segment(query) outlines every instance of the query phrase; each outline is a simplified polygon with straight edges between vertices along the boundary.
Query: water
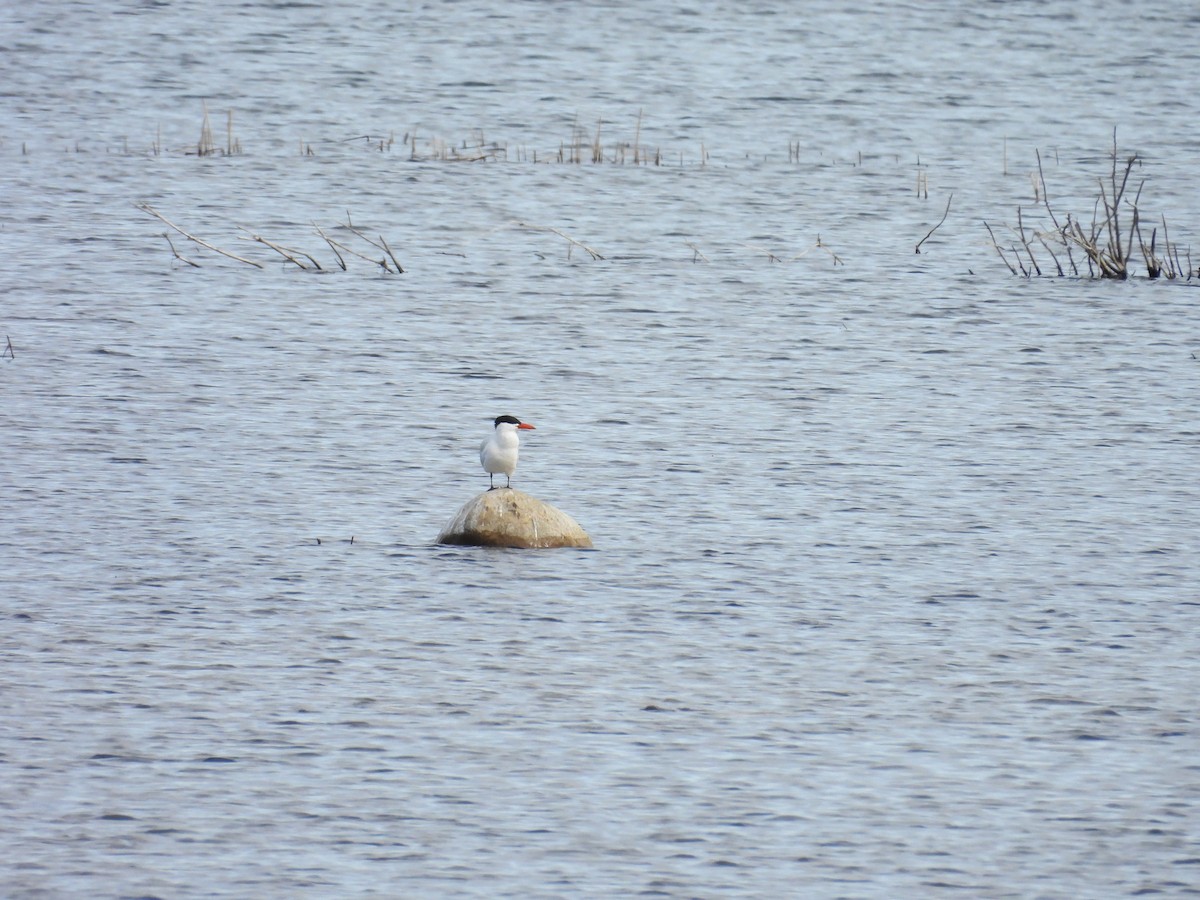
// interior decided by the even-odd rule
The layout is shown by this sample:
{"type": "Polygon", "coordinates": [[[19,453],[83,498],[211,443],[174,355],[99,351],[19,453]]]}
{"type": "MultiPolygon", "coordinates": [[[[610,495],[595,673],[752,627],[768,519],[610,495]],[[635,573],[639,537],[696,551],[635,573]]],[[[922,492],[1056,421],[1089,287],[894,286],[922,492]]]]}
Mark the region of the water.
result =
{"type": "Polygon", "coordinates": [[[1163,2],[1082,12],[1065,3],[697,6],[128,4],[116,11],[56,2],[3,10],[0,248],[3,252],[3,436],[0,874],[5,896],[1056,896],[1190,895],[1200,889],[1197,744],[1197,283],[1011,277],[982,230],[1039,215],[1030,177],[1040,149],[1053,202],[1087,219],[1112,138],[1144,157],[1142,211],[1186,248],[1198,223],[1195,14],[1163,2]],[[597,550],[530,553],[435,547],[436,532],[486,482],[475,449],[500,411],[534,422],[513,483],[578,518],[597,550]],[[345,221],[394,249],[403,276],[351,257],[344,273],[311,224],[366,252],[345,221]],[[133,206],[147,202],[190,232],[265,265],[245,266],[174,238],[198,269],[173,260],[160,223],[133,206]],[[221,148],[229,108],[241,154],[195,158],[204,100],[221,148]],[[311,252],[327,271],[300,271],[247,234],[311,252]],[[558,164],[578,129],[586,161],[558,164]],[[661,165],[633,166],[634,136],[661,165]],[[439,159],[484,145],[487,162],[439,159]],[[587,162],[598,121],[605,163],[587,162]],[[954,193],[946,223],[914,254],[954,193]]]}

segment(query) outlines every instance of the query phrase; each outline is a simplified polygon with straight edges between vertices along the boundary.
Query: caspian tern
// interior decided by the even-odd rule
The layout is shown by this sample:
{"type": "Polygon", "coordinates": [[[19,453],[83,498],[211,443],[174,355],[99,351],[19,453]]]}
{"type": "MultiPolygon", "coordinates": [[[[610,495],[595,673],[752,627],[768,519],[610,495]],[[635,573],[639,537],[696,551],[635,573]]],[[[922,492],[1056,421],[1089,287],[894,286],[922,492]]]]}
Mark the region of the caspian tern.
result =
{"type": "Polygon", "coordinates": [[[483,468],[489,475],[489,490],[495,489],[494,475],[498,473],[506,474],[506,487],[511,487],[511,477],[517,465],[519,445],[519,429],[534,430],[534,426],[523,422],[510,415],[501,415],[494,420],[494,431],[491,437],[483,442],[480,449],[480,460],[483,468]]]}

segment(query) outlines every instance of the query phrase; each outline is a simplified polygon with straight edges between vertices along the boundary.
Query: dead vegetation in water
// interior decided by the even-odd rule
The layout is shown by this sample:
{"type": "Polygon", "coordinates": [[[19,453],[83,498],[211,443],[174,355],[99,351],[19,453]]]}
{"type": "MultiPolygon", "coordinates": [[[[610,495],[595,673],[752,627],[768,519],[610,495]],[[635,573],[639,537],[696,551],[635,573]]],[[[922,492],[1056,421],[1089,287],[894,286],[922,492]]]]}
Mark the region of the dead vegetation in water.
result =
{"type": "Polygon", "coordinates": [[[200,157],[221,155],[230,156],[242,153],[241,142],[235,138],[233,132],[233,110],[228,110],[226,114],[226,139],[224,148],[220,147],[216,142],[211,126],[207,103],[203,101],[202,106],[203,113],[200,138],[196,146],[195,154],[200,157]]]}
{"type": "Polygon", "coordinates": [[[1189,247],[1182,250],[1171,239],[1165,216],[1160,217],[1162,232],[1160,244],[1158,224],[1145,226],[1140,206],[1145,179],[1139,180],[1134,188],[1131,178],[1144,162],[1136,152],[1121,159],[1114,129],[1108,174],[1098,178],[1098,190],[1089,224],[1069,212],[1061,218],[1050,203],[1041,154],[1037,152],[1037,173],[1033,181],[1036,202],[1044,209],[1048,222],[1027,222],[1027,213],[1018,205],[1017,222],[1006,245],[1002,245],[989,223],[984,222],[994,249],[1013,275],[1027,277],[1050,275],[1122,280],[1131,277],[1136,246],[1149,279],[1191,279],[1195,273],[1189,247]]]}
{"type": "MultiPolygon", "coordinates": [[[[206,100],[202,102],[202,115],[199,138],[195,143],[184,145],[181,151],[183,155],[194,156],[201,158],[242,155],[243,151],[240,139],[235,136],[233,125],[234,113],[232,109],[227,110],[225,116],[225,124],[224,145],[220,144],[213,129],[206,100]]],[[[151,153],[155,156],[165,155],[171,152],[164,144],[160,125],[151,146],[151,153]]],[[[125,154],[130,153],[127,140],[123,148],[125,154]]]]}
{"type": "MultiPolygon", "coordinates": [[[[816,242],[796,254],[779,254],[758,245],[742,242],[742,246],[758,254],[765,255],[770,263],[790,263],[805,258],[814,251],[819,250],[827,254],[831,261],[833,267],[845,266],[845,261],[817,234],[816,242]]],[[[693,249],[697,255],[693,257],[693,262],[696,262],[696,256],[703,256],[692,243],[686,244],[693,249]]]]}
{"type": "MultiPolygon", "coordinates": [[[[369,251],[357,249],[339,234],[339,239],[334,239],[316,222],[311,223],[316,235],[320,237],[334,254],[336,267],[348,271],[347,256],[359,259],[378,267],[383,274],[403,274],[404,270],[385,238],[380,234],[374,239],[355,226],[347,211],[346,222],[335,227],[349,233],[379,253],[375,256],[369,251]]],[[[301,270],[319,272],[327,270],[313,253],[290,247],[265,237],[253,230],[239,225],[238,229],[243,232],[242,238],[268,248],[285,261],[301,270]]],[[[203,248],[235,261],[261,269],[265,267],[265,263],[229,251],[182,228],[148,203],[136,203],[135,208],[157,219],[178,235],[203,248]]],[[[174,258],[189,266],[199,268],[202,264],[182,254],[172,241],[170,232],[163,232],[162,236],[166,240],[174,258]]]]}
{"type": "MultiPolygon", "coordinates": [[[[310,248],[299,247],[275,238],[265,236],[257,230],[241,225],[232,226],[240,233],[235,237],[271,251],[272,256],[263,259],[235,252],[178,224],[149,203],[134,203],[135,208],[158,221],[168,229],[160,232],[174,259],[189,267],[201,268],[204,264],[193,255],[186,255],[180,248],[188,243],[235,262],[261,269],[273,258],[299,270],[318,273],[339,269],[347,272],[352,261],[359,260],[376,268],[383,274],[403,274],[405,270],[388,241],[382,234],[373,237],[354,224],[348,212],[345,221],[333,226],[323,226],[315,221],[311,222],[312,232],[332,254],[332,261],[310,248]]],[[[496,227],[493,231],[509,229],[555,236],[564,243],[566,261],[570,262],[577,249],[594,262],[607,260],[606,254],[556,226],[513,220],[496,227]]],[[[815,242],[797,252],[779,252],[754,243],[740,242],[741,246],[772,263],[794,263],[815,253],[825,256],[834,268],[847,265],[845,260],[818,234],[815,242]]],[[[690,251],[692,263],[712,263],[711,259],[695,241],[683,241],[690,251]]],[[[538,258],[547,258],[547,253],[535,249],[538,258]]]]}
{"type": "MultiPolygon", "coordinates": [[[[298,153],[307,158],[350,147],[377,154],[397,154],[412,162],[479,163],[517,162],[538,164],[664,166],[706,166],[710,159],[709,149],[702,141],[695,147],[667,149],[644,140],[644,114],[640,109],[635,120],[622,128],[614,121],[597,117],[594,126],[580,121],[576,114],[565,137],[538,145],[531,141],[511,142],[490,137],[479,127],[465,137],[453,140],[415,128],[398,137],[394,129],[384,134],[362,133],[344,137],[298,140],[298,153]]],[[[242,140],[234,131],[234,109],[225,110],[223,133],[219,118],[211,114],[206,101],[202,101],[198,138],[167,143],[160,125],[146,146],[131,145],[129,138],[123,138],[119,147],[104,146],[102,152],[127,155],[190,156],[206,159],[244,155],[242,140]]],[[[93,141],[78,141],[67,150],[80,153],[98,150],[93,141]]],[[[21,155],[28,155],[31,149],[22,141],[21,155]]]]}
{"type": "MultiPolygon", "coordinates": [[[[475,129],[468,137],[455,141],[432,135],[424,135],[415,130],[405,133],[398,143],[410,161],[465,162],[470,163],[511,162],[540,164],[661,166],[708,165],[709,153],[703,142],[691,155],[685,150],[666,152],[659,146],[651,146],[643,141],[643,113],[640,109],[632,128],[632,136],[620,137],[613,130],[615,123],[601,118],[596,119],[594,127],[581,123],[578,116],[572,121],[568,137],[559,140],[557,147],[538,149],[527,144],[489,139],[482,129],[475,129]]],[[[393,133],[386,138],[364,135],[355,139],[369,149],[385,153],[394,152],[397,142],[393,133]]],[[[315,156],[312,143],[301,143],[301,153],[315,156]]]]}
{"type": "Polygon", "coordinates": [[[552,233],[564,239],[567,243],[567,259],[570,260],[572,249],[577,246],[590,255],[592,260],[603,260],[605,257],[591,247],[577,240],[555,227],[535,225],[523,222],[515,222],[515,226],[522,229],[552,233]]]}

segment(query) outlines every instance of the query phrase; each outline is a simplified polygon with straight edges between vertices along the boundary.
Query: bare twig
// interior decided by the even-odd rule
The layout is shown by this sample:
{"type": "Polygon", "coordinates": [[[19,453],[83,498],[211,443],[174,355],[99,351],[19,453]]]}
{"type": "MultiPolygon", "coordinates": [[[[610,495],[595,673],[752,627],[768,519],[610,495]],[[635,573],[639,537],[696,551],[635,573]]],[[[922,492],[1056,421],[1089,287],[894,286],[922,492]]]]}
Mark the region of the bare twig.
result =
{"type": "Polygon", "coordinates": [[[941,219],[916,245],[915,250],[915,254],[920,254],[920,246],[943,224],[947,217],[953,197],[953,193],[951,193],[948,198],[945,210],[941,219]]]}
{"type": "Polygon", "coordinates": [[[11,359],[15,361],[15,354],[10,336],[6,335],[6,348],[3,354],[0,354],[0,358],[6,355],[11,359]]]}

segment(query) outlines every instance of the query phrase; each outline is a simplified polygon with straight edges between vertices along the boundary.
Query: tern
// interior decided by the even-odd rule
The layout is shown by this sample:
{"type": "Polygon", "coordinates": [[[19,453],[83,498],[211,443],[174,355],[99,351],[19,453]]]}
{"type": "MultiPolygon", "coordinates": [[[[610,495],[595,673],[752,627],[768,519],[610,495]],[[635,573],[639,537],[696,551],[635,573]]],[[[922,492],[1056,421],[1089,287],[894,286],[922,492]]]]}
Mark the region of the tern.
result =
{"type": "Polygon", "coordinates": [[[511,476],[515,470],[519,453],[519,429],[534,430],[534,426],[523,422],[510,415],[500,415],[494,421],[494,431],[491,437],[483,442],[480,449],[480,459],[483,470],[489,474],[489,490],[495,490],[494,475],[500,473],[506,475],[506,487],[511,487],[511,476]]]}

